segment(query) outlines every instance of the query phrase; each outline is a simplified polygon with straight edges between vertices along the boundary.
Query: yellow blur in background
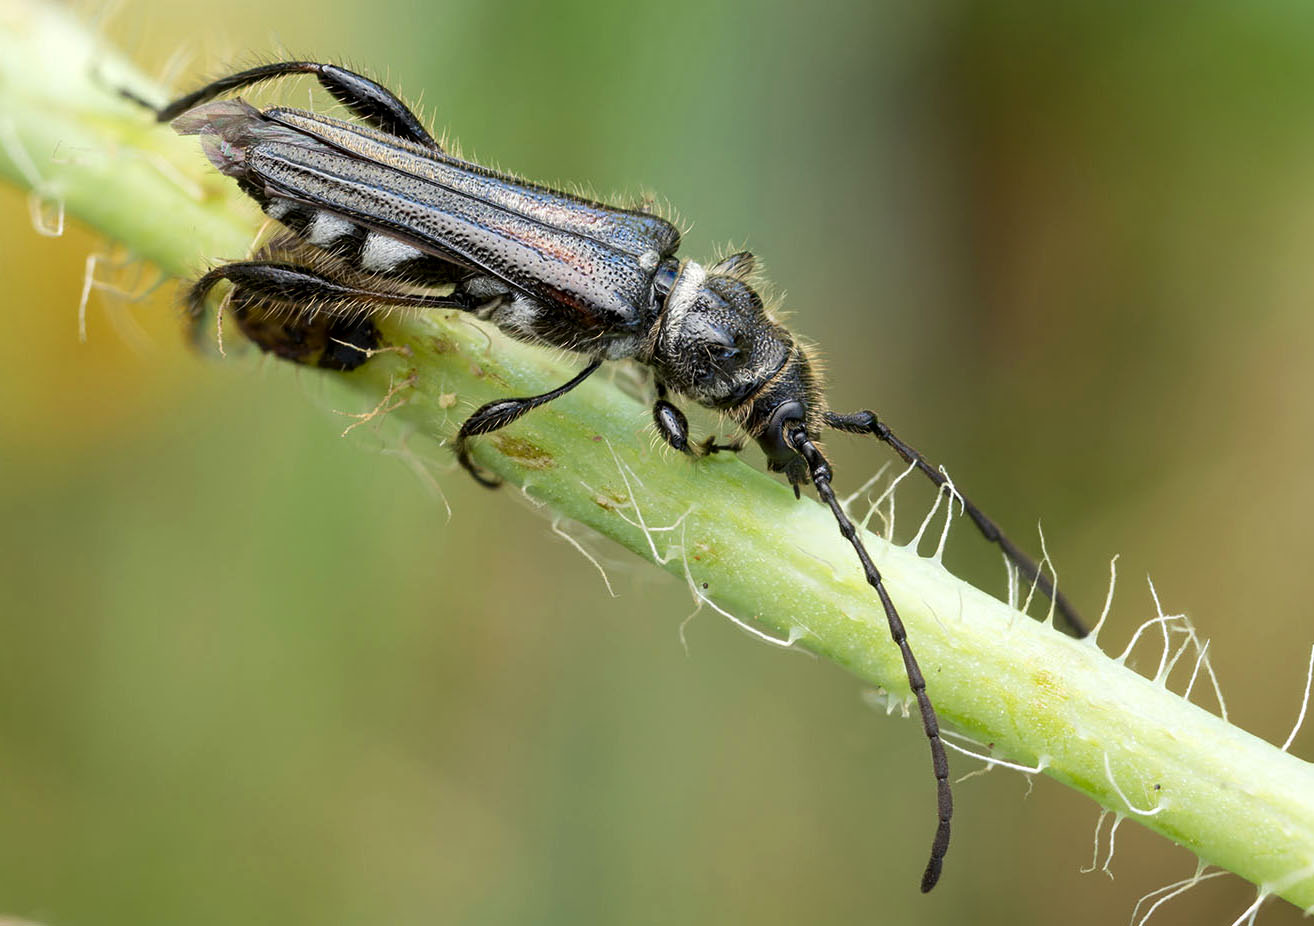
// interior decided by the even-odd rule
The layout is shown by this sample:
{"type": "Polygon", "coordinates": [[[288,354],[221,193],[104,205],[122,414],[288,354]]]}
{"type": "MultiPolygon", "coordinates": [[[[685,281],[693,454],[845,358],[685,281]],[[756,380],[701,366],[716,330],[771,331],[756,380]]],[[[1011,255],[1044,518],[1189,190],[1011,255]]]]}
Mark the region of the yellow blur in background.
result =
{"type": "MultiPolygon", "coordinates": [[[[588,537],[616,591],[513,492],[486,493],[452,467],[431,484],[367,438],[343,441],[336,397],[315,377],[240,350],[219,361],[184,347],[174,283],[129,263],[73,221],[57,239],[35,234],[23,194],[0,191],[0,788],[0,912],[53,924],[410,923],[1125,923],[1138,896],[1194,872],[1195,858],[1131,824],[1119,829],[1107,877],[1108,820],[1091,859],[1098,808],[1053,782],[1000,771],[959,784],[955,836],[942,885],[927,898],[916,890],[933,819],[933,784],[919,727],[872,711],[858,683],[833,666],[766,648],[706,612],[678,633],[693,604],[681,584],[588,537]],[[95,289],[79,344],[77,310],[88,255],[101,253],[95,289]]],[[[178,90],[261,56],[343,60],[398,86],[473,156],[535,178],[629,197],[655,190],[691,225],[682,254],[707,257],[731,243],[761,255],[798,331],[823,346],[836,408],[871,407],[936,461],[1024,546],[1036,550],[1039,519],[1067,592],[1091,618],[1099,614],[1115,552],[1121,578],[1103,643],[1116,653],[1153,611],[1148,573],[1167,613],[1187,613],[1206,638],[1233,721],[1270,741],[1282,742],[1298,713],[1313,629],[1314,269],[1314,7],[1302,2],[1055,5],[1033,0],[869,4],[528,2],[234,1],[205,9],[127,0],[104,18],[103,30],[150,73],[171,75],[178,90]]],[[[1153,923],[1228,923],[1252,901],[1252,887],[1226,876],[1160,909],[1153,923]]],[[[961,521],[950,545],[949,566],[997,595],[1005,591],[998,557],[961,521]]],[[[854,489],[890,457],[873,442],[833,438],[839,482],[854,489]]],[[[911,486],[899,496],[905,540],[932,497],[911,486]]],[[[1297,911],[1273,901],[1260,922],[1297,923],[1297,911]]],[[[1132,660],[1151,672],[1160,655],[1151,634],[1132,660]]],[[[1314,755],[1308,729],[1291,751],[1314,755]]],[[[979,766],[955,755],[955,776],[979,766]]]]}

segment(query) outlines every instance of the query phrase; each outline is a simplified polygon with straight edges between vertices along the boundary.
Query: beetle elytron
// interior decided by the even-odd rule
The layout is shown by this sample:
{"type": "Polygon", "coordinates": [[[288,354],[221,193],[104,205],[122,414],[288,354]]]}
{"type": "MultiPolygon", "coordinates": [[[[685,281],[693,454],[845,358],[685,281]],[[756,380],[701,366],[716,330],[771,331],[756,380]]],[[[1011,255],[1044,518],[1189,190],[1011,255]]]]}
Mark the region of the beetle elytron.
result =
{"type": "MultiPolygon", "coordinates": [[[[672,224],[648,212],[611,207],[497,172],[448,154],[397,96],[373,81],[333,64],[280,61],[219,79],[154,111],[182,134],[199,135],[207,157],[288,232],[253,260],[226,264],[208,272],[190,290],[191,310],[199,318],[212,286],[227,280],[235,318],[256,344],[292,359],[338,369],[358,367],[379,340],[369,313],[394,306],[461,309],[483,317],[514,337],[582,354],[588,362],[572,380],[542,395],[501,399],[480,407],[462,424],[456,442],[459,461],[479,482],[496,485],[468,456],[469,439],[498,430],[576,387],[608,360],[632,359],[653,369],[657,390],[652,419],[669,445],[692,456],[740,447],[690,441],[686,417],[667,397],[675,394],[726,414],[763,448],[771,470],[784,473],[796,491],[810,482],[831,512],[880,600],[930,742],[937,788],[938,824],[921,887],[928,892],[939,878],[949,841],[952,799],[938,721],[899,616],[857,531],[832,490],[832,469],[816,442],[824,428],[874,435],[944,490],[948,479],[868,411],[840,415],[827,409],[811,356],[768,312],[751,282],[755,259],[748,253],[734,254],[709,267],[675,257],[681,236],[672,224]],[[311,73],[359,124],[291,108],[257,109],[240,100],[215,100],[222,95],[275,77],[311,73]]],[[[1074,633],[1086,633],[1070,604],[976,506],[964,499],[965,511],[1025,577],[1051,596],[1074,633]]]]}

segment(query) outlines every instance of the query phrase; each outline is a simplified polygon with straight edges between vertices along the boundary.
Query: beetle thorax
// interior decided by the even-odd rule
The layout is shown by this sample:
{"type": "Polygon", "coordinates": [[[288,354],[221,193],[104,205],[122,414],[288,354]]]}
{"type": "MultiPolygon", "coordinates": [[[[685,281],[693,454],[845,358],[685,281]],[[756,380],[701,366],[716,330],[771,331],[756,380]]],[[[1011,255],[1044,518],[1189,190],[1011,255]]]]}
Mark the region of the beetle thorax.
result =
{"type": "Polygon", "coordinates": [[[787,332],[768,317],[759,294],[740,277],[707,269],[692,260],[684,263],[670,286],[655,327],[650,361],[662,383],[706,406],[728,411],[743,404],[781,369],[793,352],[793,343],[787,332]]]}
{"type": "Polygon", "coordinates": [[[689,260],[682,265],[666,299],[659,319],[657,335],[659,353],[669,352],[681,336],[689,315],[699,296],[707,277],[706,269],[699,263],[689,260]]]}

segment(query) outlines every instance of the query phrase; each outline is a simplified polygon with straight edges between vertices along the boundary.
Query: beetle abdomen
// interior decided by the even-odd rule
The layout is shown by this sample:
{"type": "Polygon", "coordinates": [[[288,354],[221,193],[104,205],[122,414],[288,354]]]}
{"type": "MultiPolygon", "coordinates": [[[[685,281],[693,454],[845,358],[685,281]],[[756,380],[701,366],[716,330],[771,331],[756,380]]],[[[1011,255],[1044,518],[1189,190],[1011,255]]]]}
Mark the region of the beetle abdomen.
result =
{"type": "Polygon", "coordinates": [[[432,286],[455,282],[469,273],[448,261],[433,256],[387,233],[373,230],[329,211],[282,197],[271,197],[262,202],[265,213],[280,223],[302,241],[329,254],[350,269],[393,277],[410,284],[432,286]]]}

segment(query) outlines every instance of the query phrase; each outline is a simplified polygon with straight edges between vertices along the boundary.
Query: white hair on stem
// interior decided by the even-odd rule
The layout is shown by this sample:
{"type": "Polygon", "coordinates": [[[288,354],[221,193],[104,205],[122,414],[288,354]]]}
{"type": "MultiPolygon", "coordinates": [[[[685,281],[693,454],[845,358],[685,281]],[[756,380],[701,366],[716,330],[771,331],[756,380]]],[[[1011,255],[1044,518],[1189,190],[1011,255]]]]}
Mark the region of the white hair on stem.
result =
{"type": "Polygon", "coordinates": [[[1039,756],[1035,766],[1027,766],[1005,760],[989,754],[976,752],[952,741],[957,738],[979,746],[984,745],[961,734],[943,730],[942,737],[945,745],[964,755],[978,760],[986,764],[986,768],[965,776],[960,781],[972,776],[986,772],[996,767],[1001,767],[1016,771],[1028,776],[1041,773],[1048,767],[1049,760],[1048,756],[1039,756]]]}
{"type": "Polygon", "coordinates": [[[1183,627],[1178,629],[1184,630],[1185,638],[1163,667],[1161,674],[1153,680],[1166,687],[1168,679],[1171,675],[1180,659],[1187,649],[1194,645],[1198,651],[1202,648],[1194,628],[1188,619],[1183,616],[1183,627]]]}
{"type": "Polygon", "coordinates": [[[1205,660],[1211,641],[1206,640],[1197,653],[1194,667],[1187,685],[1183,692],[1183,698],[1189,701],[1195,684],[1198,678],[1201,666],[1205,660]]]}
{"type": "Polygon", "coordinates": [[[1222,876],[1228,873],[1222,870],[1206,873],[1208,866],[1203,860],[1198,860],[1196,870],[1193,876],[1153,890],[1143,896],[1137,901],[1131,916],[1133,926],[1145,926],[1158,908],[1165,903],[1189,891],[1203,881],[1222,876]],[[1137,921],[1136,917],[1141,907],[1146,901],[1159,894],[1165,895],[1156,900],[1147,910],[1144,916],[1137,921]]]}
{"type": "Polygon", "coordinates": [[[590,553],[579,540],[560,527],[565,517],[559,514],[551,521],[551,528],[552,532],[566,541],[573,547],[587,560],[591,563],[601,576],[609,596],[613,598],[619,597],[614,591],[608,576],[605,570],[597,558],[590,553]]]}
{"type": "Polygon", "coordinates": [[[29,215],[34,231],[44,237],[61,237],[64,231],[65,204],[57,189],[42,176],[35,163],[22,143],[12,120],[6,119],[0,121],[0,146],[27,183],[30,189],[28,200],[29,215]],[[53,222],[47,222],[46,206],[53,203],[55,211],[53,222]]]}
{"type": "Polygon", "coordinates": [[[1048,566],[1052,581],[1047,614],[1043,623],[1053,629],[1056,610],[1056,602],[1060,585],[1060,579],[1058,571],[1050,556],[1042,524],[1038,521],[1037,528],[1042,555],[1041,565],[1037,572],[1037,577],[1028,598],[1028,603],[1037,589],[1044,567],[1048,566]]]}
{"type": "MultiPolygon", "coordinates": [[[[1269,896],[1283,893],[1293,886],[1314,876],[1314,862],[1296,869],[1274,882],[1260,884],[1261,899],[1265,899],[1269,896]]],[[[1302,911],[1307,915],[1314,913],[1314,905],[1302,911]]]]}
{"type": "Polygon", "coordinates": [[[396,457],[418,477],[423,487],[440,500],[446,511],[449,524],[453,516],[453,511],[446,495],[436,477],[432,474],[421,456],[410,449],[409,442],[414,433],[412,429],[399,436],[396,448],[386,447],[381,450],[382,455],[396,457]]]}
{"type": "Polygon", "coordinates": [[[87,343],[87,308],[91,292],[95,284],[95,268],[100,255],[95,252],[87,256],[84,267],[84,278],[78,305],[77,316],[78,339],[80,343],[87,343]]]}
{"type": "MultiPolygon", "coordinates": [[[[1181,620],[1181,615],[1160,615],[1146,621],[1139,626],[1124,650],[1114,661],[1120,663],[1124,663],[1144,632],[1154,626],[1165,625],[1170,622],[1181,620]]],[[[1165,630],[1165,648],[1167,644],[1167,634],[1165,630]]]]}
{"type": "MultiPolygon", "coordinates": [[[[1159,665],[1152,679],[1156,684],[1163,685],[1163,678],[1170,648],[1170,641],[1168,627],[1168,621],[1164,620],[1159,625],[1163,638],[1163,648],[1160,659],[1159,665]]],[[[1156,612],[1159,617],[1164,617],[1162,606],[1155,587],[1152,580],[1147,575],[1147,581],[1155,606],[1156,612]]],[[[1183,615],[1174,615],[1171,619],[1184,619],[1183,615]]]]}
{"type": "Polygon", "coordinates": [[[1259,909],[1268,898],[1269,894],[1261,889],[1255,900],[1230,926],[1242,926],[1243,922],[1252,926],[1256,919],[1259,909]]]}
{"type": "Polygon", "coordinates": [[[1111,610],[1117,581],[1117,571],[1116,566],[1120,554],[1115,554],[1110,561],[1110,575],[1108,589],[1104,605],[1097,623],[1085,639],[1089,644],[1098,648],[1097,638],[1107,619],[1111,610]]]}
{"type": "Polygon", "coordinates": [[[1183,695],[1184,698],[1189,699],[1200,669],[1202,665],[1210,680],[1220,712],[1220,716],[1225,722],[1228,718],[1228,711],[1222,691],[1208,651],[1211,641],[1205,640],[1198,650],[1196,664],[1189,683],[1183,695]]]}
{"type": "Polygon", "coordinates": [[[1106,751],[1103,755],[1103,761],[1107,779],[1111,787],[1130,812],[1139,816],[1153,816],[1163,811],[1166,806],[1162,801],[1154,807],[1149,809],[1140,809],[1133,804],[1118,784],[1112,772],[1109,756],[1106,751]]]}
{"type": "Polygon", "coordinates": [[[791,628],[788,638],[781,639],[757,628],[716,604],[712,599],[704,594],[693,576],[689,564],[684,532],[682,531],[681,544],[676,548],[680,550],[682,564],[686,582],[695,600],[695,608],[680,625],[680,639],[687,652],[687,644],[684,633],[685,627],[694,616],[706,605],[738,627],[755,637],[773,646],[784,649],[794,649],[797,642],[806,633],[810,632],[803,624],[795,623],[791,628]]]}
{"type": "Polygon", "coordinates": [[[658,549],[651,535],[657,532],[672,532],[681,525],[691,512],[687,511],[669,527],[650,527],[646,522],[634,493],[631,476],[640,486],[644,486],[641,478],[622,462],[610,441],[606,440],[606,444],[625,486],[629,506],[633,509],[635,517],[631,519],[617,509],[616,513],[622,519],[642,532],[656,563],[665,564],[674,557],[668,553],[665,557],[658,549]]]}
{"type": "Polygon", "coordinates": [[[1311,695],[1311,684],[1314,680],[1314,647],[1312,647],[1308,665],[1306,681],[1299,714],[1293,728],[1281,747],[1282,752],[1288,751],[1295,739],[1305,719],[1311,695]]]}
{"type": "Polygon", "coordinates": [[[1037,566],[1036,576],[1032,579],[1028,593],[1021,606],[1017,610],[1023,614],[1027,614],[1039,586],[1040,577],[1048,566],[1054,578],[1053,587],[1057,589],[1057,575],[1049,556],[1042,527],[1038,521],[1037,527],[1042,553],[1042,557],[1037,566]]]}
{"type": "Polygon", "coordinates": [[[1100,848],[1100,835],[1104,820],[1115,812],[1107,809],[1101,808],[1094,830],[1093,837],[1093,844],[1091,862],[1089,866],[1084,866],[1078,870],[1081,874],[1093,873],[1097,868],[1100,848]]]}
{"type": "Polygon", "coordinates": [[[1006,554],[1001,553],[1005,567],[1006,577],[1006,601],[1010,609],[1016,612],[1018,607],[1018,600],[1020,593],[1020,574],[1016,564],[1012,562],[1006,554]]]}
{"type": "MultiPolygon", "coordinates": [[[[853,493],[840,502],[848,512],[859,496],[867,492],[887,471],[890,465],[888,462],[881,465],[875,474],[866,481],[853,493]]],[[[877,507],[874,501],[868,495],[865,514],[859,519],[854,520],[861,531],[869,531],[872,517],[877,513],[877,507]]]]}
{"type": "Polygon", "coordinates": [[[906,545],[909,550],[917,552],[924,534],[944,500],[944,493],[938,490],[933,504],[923,519],[915,535],[906,545]]]}
{"type": "Polygon", "coordinates": [[[399,394],[404,390],[412,388],[416,385],[419,375],[413,372],[402,381],[392,382],[384,395],[373,408],[365,412],[356,413],[334,410],[335,414],[355,420],[341,432],[340,437],[344,438],[358,427],[375,420],[382,421],[387,415],[409,402],[409,397],[399,394]]]}
{"type": "MultiPolygon", "coordinates": [[[[96,252],[88,255],[84,264],[84,273],[77,311],[78,338],[80,343],[87,343],[87,313],[90,301],[90,296],[93,291],[103,292],[131,303],[140,302],[165,283],[168,278],[163,272],[158,273],[151,283],[143,283],[141,279],[147,264],[132,258],[116,257],[111,254],[96,252]],[[131,265],[136,265],[137,273],[129,289],[96,278],[96,269],[104,261],[111,269],[121,270],[131,265]]],[[[114,310],[105,312],[121,341],[137,352],[144,352],[152,341],[142,327],[130,313],[119,311],[120,306],[115,305],[114,310]]]]}
{"type": "Polygon", "coordinates": [[[1156,615],[1139,626],[1123,651],[1113,660],[1124,665],[1144,632],[1155,626],[1160,627],[1163,643],[1158,664],[1153,675],[1149,677],[1152,682],[1166,689],[1169,677],[1183,655],[1194,645],[1196,652],[1196,658],[1192,673],[1182,694],[1189,701],[1202,667],[1209,676],[1222,719],[1227,720],[1226,703],[1208,653],[1209,641],[1203,641],[1188,618],[1181,614],[1165,614],[1153,582],[1147,578],[1152,598],[1155,604],[1156,615]],[[1171,633],[1183,633],[1187,639],[1174,649],[1171,633]]]}
{"type": "Polygon", "coordinates": [[[910,697],[902,698],[883,688],[870,688],[864,690],[861,695],[862,699],[872,708],[882,710],[887,717],[893,715],[897,709],[903,718],[908,720],[911,716],[910,704],[914,699],[910,697]]]}
{"type": "Polygon", "coordinates": [[[1123,821],[1126,817],[1120,813],[1114,812],[1114,821],[1110,827],[1108,836],[1109,842],[1108,852],[1104,862],[1100,869],[1103,873],[1107,874],[1111,881],[1115,879],[1110,867],[1115,853],[1116,835],[1118,829],[1123,821]]]}
{"type": "Polygon", "coordinates": [[[953,517],[953,503],[955,498],[959,499],[960,509],[960,516],[965,510],[965,500],[957,491],[951,478],[945,468],[941,465],[940,470],[946,481],[946,485],[941,491],[948,495],[948,506],[946,512],[944,524],[937,547],[931,558],[936,562],[941,564],[946,546],[953,517]]]}
{"type": "Polygon", "coordinates": [[[912,463],[898,476],[893,479],[885,490],[872,504],[872,509],[881,517],[885,527],[884,534],[889,541],[894,542],[895,520],[895,489],[908,475],[916,469],[916,464],[912,463]],[[882,510],[881,506],[888,500],[889,514],[887,518],[882,510]]]}
{"type": "Polygon", "coordinates": [[[1114,877],[1110,867],[1116,850],[1116,833],[1122,822],[1127,817],[1118,811],[1106,809],[1102,809],[1096,823],[1094,832],[1091,865],[1080,868],[1080,873],[1087,874],[1097,871],[1107,874],[1112,881],[1114,877]],[[1100,834],[1103,821],[1112,815],[1113,820],[1108,833],[1109,848],[1103,864],[1099,865],[1100,843],[1100,834]]]}
{"type": "Polygon", "coordinates": [[[847,510],[856,500],[860,496],[867,492],[883,475],[887,470],[889,466],[888,461],[880,466],[877,471],[852,493],[841,500],[842,506],[847,510]]]}

